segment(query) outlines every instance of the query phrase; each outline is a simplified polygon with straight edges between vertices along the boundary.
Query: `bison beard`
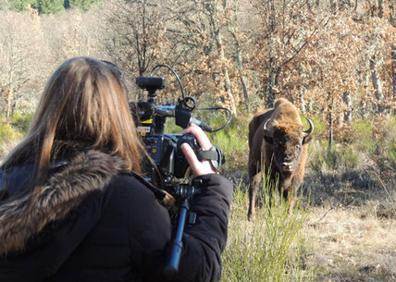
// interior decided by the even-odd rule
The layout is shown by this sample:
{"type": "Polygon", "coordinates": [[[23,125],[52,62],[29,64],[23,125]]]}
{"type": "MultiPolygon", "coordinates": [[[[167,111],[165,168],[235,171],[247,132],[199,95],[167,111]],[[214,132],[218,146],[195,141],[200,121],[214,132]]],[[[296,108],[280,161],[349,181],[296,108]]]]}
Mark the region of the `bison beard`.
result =
{"type": "Polygon", "coordinates": [[[264,172],[269,178],[269,182],[272,186],[277,185],[278,190],[289,203],[289,211],[291,211],[295,203],[295,195],[304,178],[304,173],[307,156],[307,144],[311,139],[314,126],[311,120],[307,119],[310,129],[304,130],[298,109],[290,102],[283,98],[281,98],[276,101],[274,108],[255,115],[249,124],[249,151],[248,170],[250,183],[249,190],[249,202],[248,219],[251,220],[254,215],[257,194],[260,190],[261,182],[264,172]]]}

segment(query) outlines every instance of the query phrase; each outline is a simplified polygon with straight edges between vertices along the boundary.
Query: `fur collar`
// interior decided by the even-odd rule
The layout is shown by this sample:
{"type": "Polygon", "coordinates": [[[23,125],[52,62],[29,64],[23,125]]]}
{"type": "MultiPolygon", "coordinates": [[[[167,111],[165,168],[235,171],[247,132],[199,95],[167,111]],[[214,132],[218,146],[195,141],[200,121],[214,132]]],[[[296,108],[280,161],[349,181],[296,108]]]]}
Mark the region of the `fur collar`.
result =
{"type": "Polygon", "coordinates": [[[71,160],[69,164],[61,171],[52,175],[44,186],[34,191],[6,201],[0,204],[0,256],[11,252],[23,250],[28,239],[42,231],[45,226],[52,222],[63,219],[72,209],[76,208],[89,193],[96,191],[103,191],[113,176],[123,171],[123,160],[98,151],[87,151],[89,152],[81,153],[71,160]]]}

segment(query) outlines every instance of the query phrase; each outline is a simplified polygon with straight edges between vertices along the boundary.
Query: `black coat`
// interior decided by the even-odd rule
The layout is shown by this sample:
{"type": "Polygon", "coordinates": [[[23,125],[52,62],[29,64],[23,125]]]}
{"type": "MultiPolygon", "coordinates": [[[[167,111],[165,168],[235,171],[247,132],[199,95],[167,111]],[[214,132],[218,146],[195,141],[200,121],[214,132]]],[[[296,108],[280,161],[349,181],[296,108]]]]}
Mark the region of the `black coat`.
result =
{"type": "MultiPolygon", "coordinates": [[[[140,178],[122,172],[122,161],[100,152],[89,151],[76,157],[67,165],[51,175],[48,182],[39,192],[33,193],[23,189],[23,180],[29,179],[30,169],[16,168],[7,172],[0,172],[0,187],[6,188],[9,194],[6,200],[0,201],[0,281],[168,281],[161,275],[167,258],[173,230],[168,210],[159,203],[154,194],[140,178]]],[[[224,249],[227,235],[228,216],[232,193],[232,184],[220,175],[207,175],[199,177],[203,185],[202,192],[192,199],[190,209],[198,214],[196,224],[186,226],[183,241],[183,251],[178,274],[171,281],[219,281],[221,271],[221,253],[224,249]]]]}

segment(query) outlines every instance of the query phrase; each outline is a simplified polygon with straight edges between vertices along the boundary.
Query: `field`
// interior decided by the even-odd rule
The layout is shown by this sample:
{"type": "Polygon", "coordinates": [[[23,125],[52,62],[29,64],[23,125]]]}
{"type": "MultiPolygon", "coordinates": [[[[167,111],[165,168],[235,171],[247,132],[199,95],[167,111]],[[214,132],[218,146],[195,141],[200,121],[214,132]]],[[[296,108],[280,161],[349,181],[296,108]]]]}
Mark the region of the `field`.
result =
{"type": "MultiPolygon", "coordinates": [[[[396,281],[396,222],[395,194],[385,190],[377,191],[373,188],[360,189],[352,186],[349,181],[338,182],[338,186],[323,186],[323,191],[311,191],[309,196],[305,195],[298,210],[289,217],[285,205],[276,205],[271,212],[265,209],[260,210],[253,223],[246,220],[247,200],[246,186],[240,184],[236,189],[229,231],[229,240],[227,248],[223,257],[224,267],[223,281],[396,281]]],[[[315,181],[308,174],[306,186],[315,186],[315,181]]]]}
{"type": "MultiPolygon", "coordinates": [[[[383,128],[387,131],[386,139],[380,137],[372,139],[373,128],[363,121],[359,121],[355,125],[350,138],[356,141],[343,144],[339,143],[331,152],[325,150],[323,143],[317,140],[310,144],[310,156],[304,185],[301,189],[299,207],[292,215],[288,215],[286,205],[277,203],[270,209],[262,208],[257,215],[254,222],[247,221],[248,197],[247,193],[248,181],[245,167],[243,150],[229,152],[230,163],[225,170],[225,174],[235,182],[235,194],[229,230],[229,241],[223,257],[224,269],[222,281],[396,281],[396,185],[396,175],[392,147],[395,143],[394,136],[395,128],[383,128]]],[[[227,148],[235,138],[232,130],[215,137],[214,141],[227,148]]],[[[386,125],[395,121],[391,120],[384,123],[386,125]]]]}

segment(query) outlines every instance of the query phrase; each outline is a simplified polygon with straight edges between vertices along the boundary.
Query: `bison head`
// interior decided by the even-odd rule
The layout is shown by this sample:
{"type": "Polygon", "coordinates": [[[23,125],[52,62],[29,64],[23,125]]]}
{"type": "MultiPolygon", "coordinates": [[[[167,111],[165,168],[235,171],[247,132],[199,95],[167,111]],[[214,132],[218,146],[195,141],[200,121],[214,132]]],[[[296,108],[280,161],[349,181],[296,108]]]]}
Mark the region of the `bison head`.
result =
{"type": "Polygon", "coordinates": [[[283,175],[288,175],[292,173],[299,162],[300,157],[302,150],[302,146],[311,140],[314,127],[313,122],[307,118],[309,125],[309,129],[304,130],[302,125],[296,124],[274,124],[270,127],[267,126],[272,120],[267,120],[264,125],[264,137],[266,142],[272,144],[274,156],[273,156],[275,165],[283,175]]]}

